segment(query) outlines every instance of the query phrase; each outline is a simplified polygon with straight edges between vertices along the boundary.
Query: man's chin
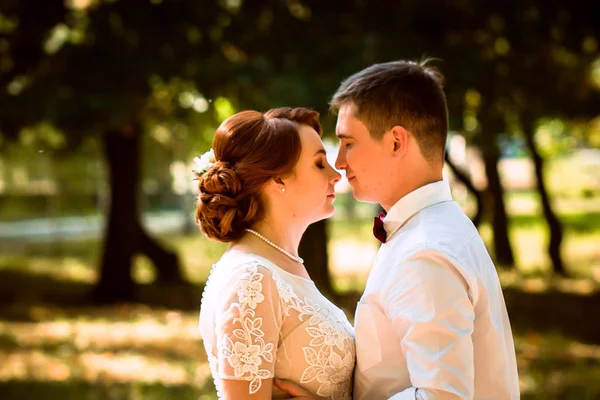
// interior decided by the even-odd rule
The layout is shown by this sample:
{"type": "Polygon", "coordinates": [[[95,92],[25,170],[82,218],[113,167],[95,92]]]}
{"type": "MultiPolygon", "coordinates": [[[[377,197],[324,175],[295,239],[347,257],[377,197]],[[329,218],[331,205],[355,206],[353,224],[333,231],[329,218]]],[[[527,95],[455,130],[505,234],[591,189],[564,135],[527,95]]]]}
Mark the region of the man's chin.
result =
{"type": "Polygon", "coordinates": [[[353,197],[358,201],[366,203],[378,203],[378,201],[369,196],[363,192],[361,192],[358,188],[354,187],[353,188],[353,197]]]}
{"type": "Polygon", "coordinates": [[[363,193],[360,190],[360,189],[354,186],[352,186],[352,193],[354,198],[359,201],[365,201],[363,193]]]}

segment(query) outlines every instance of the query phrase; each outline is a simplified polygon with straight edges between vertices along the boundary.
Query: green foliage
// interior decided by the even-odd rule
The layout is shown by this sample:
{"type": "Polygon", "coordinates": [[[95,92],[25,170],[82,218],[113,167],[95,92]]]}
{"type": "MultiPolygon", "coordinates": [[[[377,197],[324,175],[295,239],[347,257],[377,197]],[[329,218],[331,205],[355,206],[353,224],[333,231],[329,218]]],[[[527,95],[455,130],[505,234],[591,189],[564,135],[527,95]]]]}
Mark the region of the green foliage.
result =
{"type": "Polygon", "coordinates": [[[598,29],[593,18],[593,1],[557,3],[550,6],[540,1],[526,3],[452,3],[408,2],[381,6],[363,2],[348,3],[340,1],[316,2],[186,2],[161,1],[74,2],[48,1],[34,12],[18,0],[4,0],[0,27],[5,34],[2,47],[4,77],[0,85],[9,89],[0,95],[3,134],[12,136],[22,128],[44,121],[63,131],[74,146],[82,135],[97,134],[111,127],[120,127],[139,117],[159,123],[188,125],[192,132],[202,131],[195,126],[213,126],[234,109],[305,105],[317,108],[324,116],[327,133],[331,131],[332,119],[327,113],[327,102],[340,80],[371,63],[430,55],[443,59],[438,64],[445,75],[453,128],[472,133],[480,144],[498,132],[480,132],[481,119],[491,112],[516,123],[523,112],[539,117],[569,118],[594,115],[598,97],[597,85],[598,29]],[[234,107],[227,112],[217,109],[218,98],[225,99],[234,107]]]}

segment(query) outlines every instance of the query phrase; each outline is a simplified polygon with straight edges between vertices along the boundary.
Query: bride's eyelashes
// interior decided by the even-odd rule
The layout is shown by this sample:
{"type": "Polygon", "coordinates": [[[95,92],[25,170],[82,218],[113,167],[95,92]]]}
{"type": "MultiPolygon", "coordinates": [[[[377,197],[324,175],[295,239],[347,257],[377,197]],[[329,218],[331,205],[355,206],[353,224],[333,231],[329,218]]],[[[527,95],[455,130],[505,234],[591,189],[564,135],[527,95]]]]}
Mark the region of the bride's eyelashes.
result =
{"type": "Polygon", "coordinates": [[[326,168],[325,165],[326,161],[322,159],[321,159],[316,162],[316,166],[320,169],[324,169],[326,168]]]}

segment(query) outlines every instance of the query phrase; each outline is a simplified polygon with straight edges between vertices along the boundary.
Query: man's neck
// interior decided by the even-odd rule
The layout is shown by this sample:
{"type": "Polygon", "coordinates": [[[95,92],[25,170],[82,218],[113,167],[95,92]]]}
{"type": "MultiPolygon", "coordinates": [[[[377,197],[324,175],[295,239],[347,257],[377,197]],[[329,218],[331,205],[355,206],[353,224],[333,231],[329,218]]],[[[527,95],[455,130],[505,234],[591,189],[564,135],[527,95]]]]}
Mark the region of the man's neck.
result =
{"type": "Polygon", "coordinates": [[[432,183],[438,182],[444,179],[441,170],[438,172],[432,171],[428,174],[424,174],[420,176],[416,176],[412,179],[410,178],[394,192],[386,202],[380,204],[387,212],[390,208],[404,197],[410,193],[420,188],[432,183]]]}

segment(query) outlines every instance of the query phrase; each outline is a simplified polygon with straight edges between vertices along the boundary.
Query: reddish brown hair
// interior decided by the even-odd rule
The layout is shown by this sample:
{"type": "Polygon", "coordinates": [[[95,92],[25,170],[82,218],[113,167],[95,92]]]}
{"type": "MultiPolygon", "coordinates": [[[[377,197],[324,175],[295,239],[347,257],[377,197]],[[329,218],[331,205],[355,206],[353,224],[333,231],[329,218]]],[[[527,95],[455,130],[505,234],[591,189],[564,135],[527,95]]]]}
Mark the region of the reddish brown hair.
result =
{"type": "Polygon", "coordinates": [[[196,212],[196,222],[207,237],[223,242],[231,242],[244,236],[244,229],[250,227],[263,217],[263,201],[260,194],[262,188],[271,178],[287,176],[292,173],[301,153],[301,142],[298,130],[298,124],[309,125],[321,136],[321,128],[317,111],[304,108],[276,108],[263,113],[255,111],[242,111],[226,119],[216,131],[212,145],[216,161],[199,179],[199,194],[196,212]]]}

